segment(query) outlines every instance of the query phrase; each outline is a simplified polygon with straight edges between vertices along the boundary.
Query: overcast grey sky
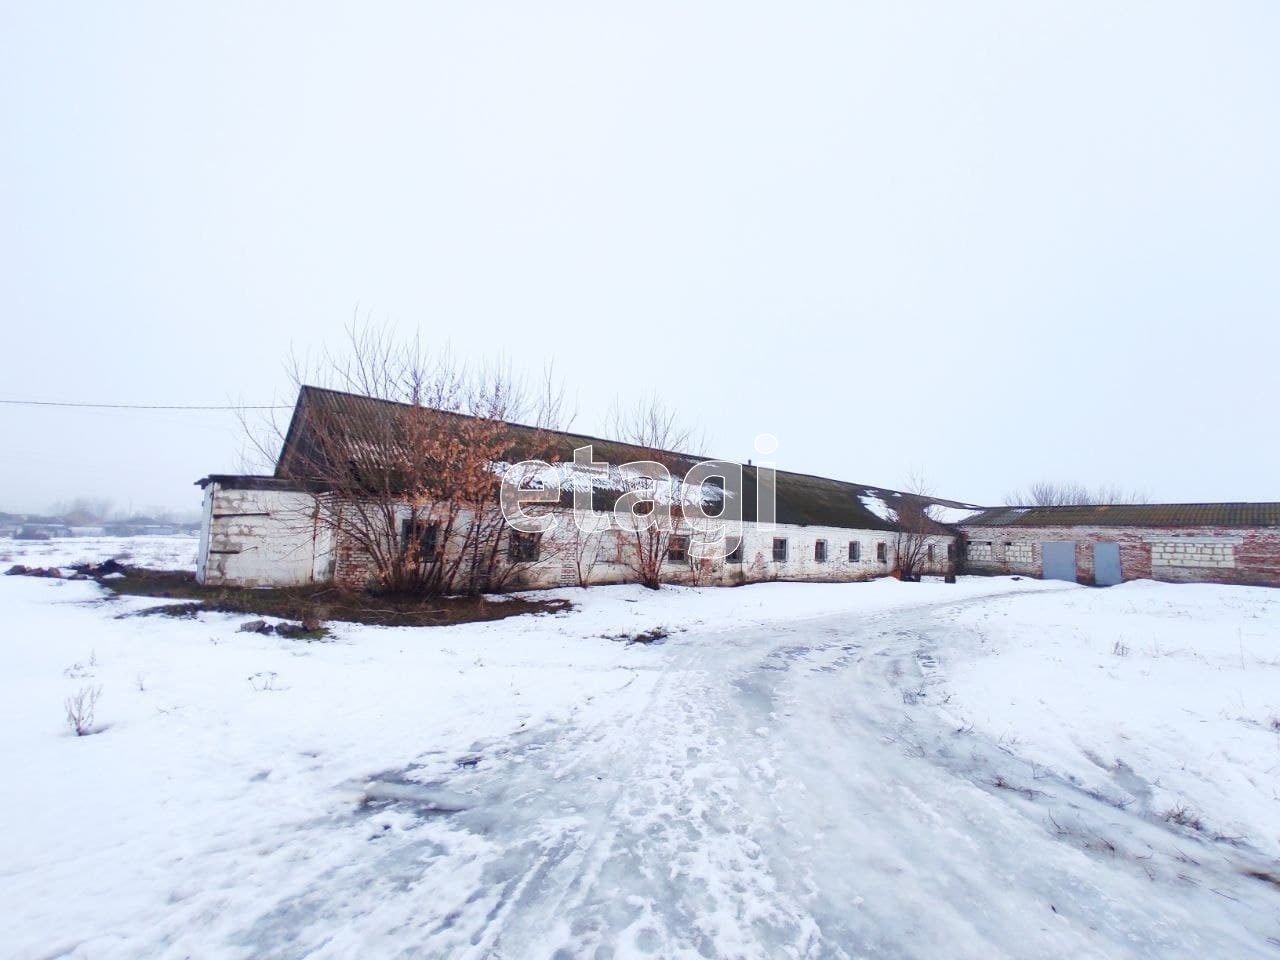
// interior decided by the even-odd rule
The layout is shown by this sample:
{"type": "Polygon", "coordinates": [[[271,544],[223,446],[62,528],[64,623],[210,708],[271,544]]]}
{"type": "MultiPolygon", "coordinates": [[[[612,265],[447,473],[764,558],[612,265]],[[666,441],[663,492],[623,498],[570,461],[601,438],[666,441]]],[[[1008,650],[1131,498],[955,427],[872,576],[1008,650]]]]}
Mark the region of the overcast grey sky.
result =
{"type": "MultiPolygon", "coordinates": [[[[1280,3],[1247,3],[403,3],[4,3],[0,7],[0,296],[4,318],[0,398],[137,402],[271,402],[285,387],[281,361],[289,349],[334,340],[358,309],[451,344],[460,357],[505,352],[534,371],[552,356],[581,404],[576,428],[599,430],[611,396],[658,388],[707,430],[709,454],[746,459],[759,432],[777,435],[779,467],[891,487],[922,466],[941,495],[985,503],[1040,477],[1141,486],[1157,499],[1280,499],[1280,386],[1280,3]]],[[[32,509],[83,493],[125,504],[196,507],[198,476],[239,467],[238,425],[233,414],[81,411],[0,406],[0,508],[32,509]]]]}

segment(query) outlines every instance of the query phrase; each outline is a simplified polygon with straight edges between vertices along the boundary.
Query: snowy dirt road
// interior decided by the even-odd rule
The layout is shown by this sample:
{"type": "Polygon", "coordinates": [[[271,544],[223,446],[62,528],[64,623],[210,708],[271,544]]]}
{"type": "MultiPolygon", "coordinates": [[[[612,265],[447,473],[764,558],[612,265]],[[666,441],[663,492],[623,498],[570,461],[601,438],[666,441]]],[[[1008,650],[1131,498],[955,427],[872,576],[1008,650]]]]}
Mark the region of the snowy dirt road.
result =
{"type": "MultiPolygon", "coordinates": [[[[1139,805],[1124,808],[953,722],[943,702],[950,658],[968,656],[980,638],[957,625],[958,614],[979,599],[859,616],[829,616],[746,630],[691,629],[658,648],[635,676],[646,692],[577,720],[475,745],[466,756],[425,755],[408,768],[382,772],[358,787],[366,799],[345,819],[300,826],[278,853],[297,863],[287,882],[255,893],[260,910],[254,923],[224,934],[252,956],[609,957],[1259,957],[1280,955],[1280,889],[1266,879],[1276,866],[1245,844],[1216,842],[1166,823],[1139,805]]],[[[176,918],[171,943],[199,944],[219,935],[217,917],[176,918]]],[[[1124,790],[1141,794],[1130,773],[1124,790]]]]}

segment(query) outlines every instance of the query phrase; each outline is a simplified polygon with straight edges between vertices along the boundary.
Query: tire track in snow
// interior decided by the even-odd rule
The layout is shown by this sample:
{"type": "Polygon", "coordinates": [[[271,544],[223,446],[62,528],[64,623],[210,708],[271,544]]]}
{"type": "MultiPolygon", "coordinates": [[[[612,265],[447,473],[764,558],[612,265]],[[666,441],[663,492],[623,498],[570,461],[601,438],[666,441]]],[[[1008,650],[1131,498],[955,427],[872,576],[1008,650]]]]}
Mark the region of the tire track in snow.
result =
{"type": "Polygon", "coordinates": [[[478,763],[445,773],[438,759],[383,776],[466,798],[467,809],[448,814],[421,808],[411,797],[373,804],[342,820],[309,826],[293,843],[293,853],[317,841],[348,855],[350,861],[303,880],[237,940],[254,956],[346,956],[353,942],[375,944],[381,954],[484,958],[653,956],[658,957],[1020,957],[1028,955],[1140,957],[1268,956],[1277,898],[1213,850],[1199,862],[1179,862],[1167,830],[1087,796],[1051,775],[1019,793],[1029,765],[1010,748],[959,732],[940,709],[949,657],[973,654],[973,641],[950,622],[953,612],[984,599],[860,618],[819,617],[783,627],[685,634],[652,652],[661,669],[645,696],[589,723],[581,719],[477,746],[478,763]],[[398,828],[372,841],[382,820],[398,828]],[[1050,813],[1070,832],[1053,829],[1050,813]]]}

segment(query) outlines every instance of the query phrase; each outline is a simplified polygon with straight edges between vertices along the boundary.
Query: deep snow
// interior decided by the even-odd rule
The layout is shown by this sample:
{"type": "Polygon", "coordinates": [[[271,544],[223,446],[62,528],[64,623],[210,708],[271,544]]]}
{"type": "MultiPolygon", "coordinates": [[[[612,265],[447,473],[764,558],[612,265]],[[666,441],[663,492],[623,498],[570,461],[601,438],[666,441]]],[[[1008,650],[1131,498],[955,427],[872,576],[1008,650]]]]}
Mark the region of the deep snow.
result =
{"type": "MultiPolygon", "coordinates": [[[[961,583],[769,584],[734,589],[614,588],[556,591],[580,604],[573,613],[440,628],[337,627],[333,641],[310,643],[236,632],[243,617],[209,614],[190,621],[125,616],[157,601],[106,598],[96,584],[0,577],[4,778],[0,884],[7,922],[6,953],[20,957],[1097,957],[1262,957],[1280,953],[1280,888],[1252,874],[1280,874],[1280,732],[1280,593],[1258,589],[1137,584],[1102,590],[1014,579],[963,579],[961,583]],[[102,686],[97,735],[76,739],[63,722],[62,699],[85,685],[102,686]],[[651,646],[602,639],[663,626],[674,633],[651,646]],[[1176,808],[1200,829],[1164,820],[1176,808]]],[[[0,557],[44,564],[103,558],[123,548],[171,567],[194,540],[41,544],[44,559],[26,561],[23,546],[0,541],[0,557]]]]}

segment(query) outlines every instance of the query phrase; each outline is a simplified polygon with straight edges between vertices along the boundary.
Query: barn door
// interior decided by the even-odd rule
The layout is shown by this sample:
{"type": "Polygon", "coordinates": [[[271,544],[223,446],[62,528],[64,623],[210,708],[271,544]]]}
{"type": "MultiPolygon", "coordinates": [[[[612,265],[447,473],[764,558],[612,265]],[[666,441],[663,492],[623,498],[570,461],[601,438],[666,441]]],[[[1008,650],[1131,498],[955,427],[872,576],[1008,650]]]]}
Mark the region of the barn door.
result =
{"type": "Polygon", "coordinates": [[[1119,544],[1115,543],[1095,543],[1093,548],[1094,560],[1094,583],[1101,586],[1108,586],[1122,583],[1122,573],[1119,544]]]}
{"type": "Polygon", "coordinates": [[[1044,579],[1064,580],[1072,582],[1076,582],[1076,544],[1071,541],[1045,541],[1041,543],[1042,561],[1042,575],[1044,579]]]}

